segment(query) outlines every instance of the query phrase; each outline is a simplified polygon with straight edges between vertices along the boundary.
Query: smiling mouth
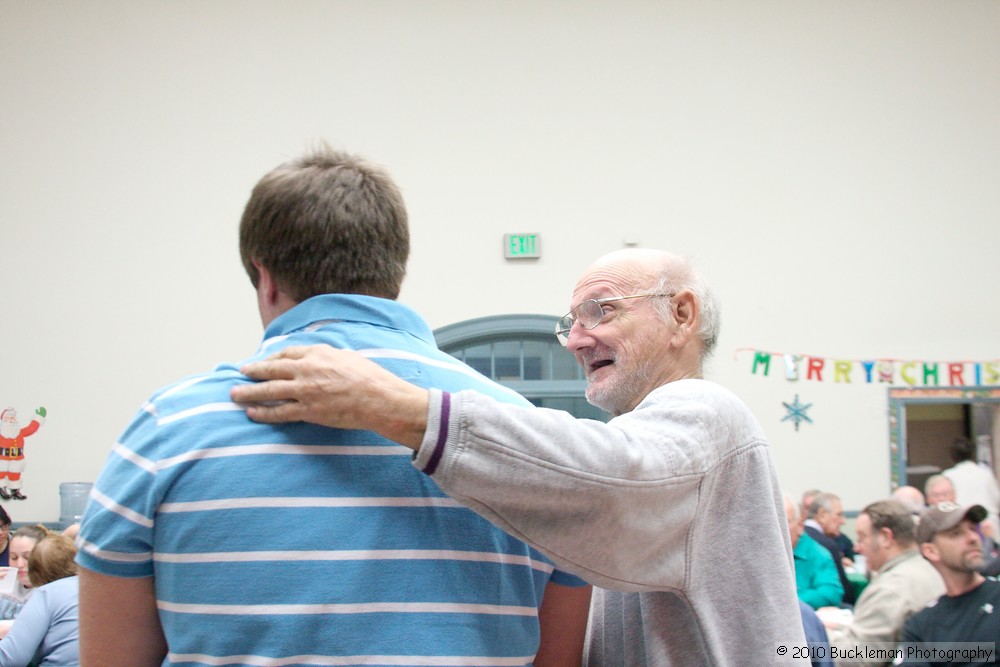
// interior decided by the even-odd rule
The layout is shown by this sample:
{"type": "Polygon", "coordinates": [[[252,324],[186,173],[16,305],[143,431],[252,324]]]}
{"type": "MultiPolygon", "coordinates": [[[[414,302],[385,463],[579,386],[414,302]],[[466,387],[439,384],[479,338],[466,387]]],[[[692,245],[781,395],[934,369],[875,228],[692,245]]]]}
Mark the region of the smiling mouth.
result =
{"type": "Polygon", "coordinates": [[[614,362],[610,359],[604,359],[596,361],[590,365],[590,371],[591,373],[595,372],[600,369],[612,365],[614,362]]]}

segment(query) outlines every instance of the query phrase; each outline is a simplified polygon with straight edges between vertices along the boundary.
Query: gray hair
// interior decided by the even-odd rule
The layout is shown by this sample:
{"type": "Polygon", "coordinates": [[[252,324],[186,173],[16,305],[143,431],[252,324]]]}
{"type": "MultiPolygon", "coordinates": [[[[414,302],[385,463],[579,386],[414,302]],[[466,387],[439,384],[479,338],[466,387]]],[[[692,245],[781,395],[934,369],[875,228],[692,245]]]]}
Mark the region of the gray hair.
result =
{"type": "Polygon", "coordinates": [[[929,489],[943,482],[946,483],[954,489],[954,484],[950,478],[942,474],[933,474],[925,481],[924,490],[925,495],[928,495],[929,489]]]}
{"type": "MultiPolygon", "coordinates": [[[[699,305],[700,316],[700,326],[697,334],[703,345],[703,358],[708,358],[713,353],[718,340],[720,325],[719,307],[715,296],[702,275],[694,266],[691,261],[686,260],[671,262],[656,279],[656,284],[651,288],[654,293],[674,294],[686,289],[694,293],[699,305]]],[[[664,320],[669,321],[674,317],[673,304],[669,299],[654,300],[654,306],[657,312],[664,320]]]]}
{"type": "Polygon", "coordinates": [[[826,492],[822,492],[815,495],[807,510],[807,518],[814,518],[820,509],[824,509],[831,512],[833,511],[833,502],[841,500],[835,493],[826,492]]]}
{"type": "Polygon", "coordinates": [[[788,493],[784,493],[783,498],[786,510],[786,514],[790,509],[793,519],[797,520],[801,517],[799,504],[792,495],[788,493]]]}

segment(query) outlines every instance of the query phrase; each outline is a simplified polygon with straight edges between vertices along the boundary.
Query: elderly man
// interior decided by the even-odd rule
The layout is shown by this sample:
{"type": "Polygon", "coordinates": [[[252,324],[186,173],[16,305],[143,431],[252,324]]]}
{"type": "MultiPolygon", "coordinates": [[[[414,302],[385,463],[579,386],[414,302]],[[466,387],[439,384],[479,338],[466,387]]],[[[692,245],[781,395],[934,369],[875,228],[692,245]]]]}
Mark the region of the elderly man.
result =
{"type": "MultiPolygon", "coordinates": [[[[410,463],[410,452],[369,432],[336,431],[305,424],[274,426],[253,422],[229,400],[229,387],[247,381],[229,364],[158,392],[146,403],[109,456],[79,530],[81,663],[93,667],[264,665],[580,665],[591,589],[575,576],[559,571],[539,552],[448,498],[410,463]]],[[[255,294],[265,334],[256,358],[297,342],[392,350],[391,369],[424,385],[450,390],[475,389],[523,407],[527,402],[436,349],[429,326],[414,312],[397,301],[410,248],[407,214],[397,187],[383,170],[351,154],[321,149],[271,170],[254,187],[240,223],[240,253],[255,294]]]]}
{"type": "MultiPolygon", "coordinates": [[[[912,616],[904,625],[904,641],[924,643],[955,643],[978,642],[1000,647],[1000,583],[995,579],[986,579],[979,571],[984,562],[981,543],[977,525],[987,518],[987,510],[981,505],[960,506],[953,503],[940,503],[923,512],[917,531],[921,554],[941,574],[947,592],[928,607],[912,616]]],[[[937,662],[914,659],[901,663],[911,667],[927,667],[938,664],[958,665],[956,662],[937,662]]]]}
{"type": "Polygon", "coordinates": [[[979,525],[979,531],[994,540],[1000,539],[1000,523],[997,518],[1000,511],[1000,486],[994,473],[989,465],[979,462],[977,458],[977,444],[965,436],[955,439],[950,448],[951,457],[955,464],[941,473],[951,481],[955,491],[955,502],[965,505],[978,504],[987,509],[988,519],[979,525]]]}
{"type": "Polygon", "coordinates": [[[809,506],[804,525],[805,533],[828,551],[835,564],[838,577],[843,590],[843,602],[852,606],[856,601],[855,591],[846,573],[845,567],[853,563],[854,556],[853,545],[847,537],[842,535],[841,528],[845,522],[842,501],[835,493],[821,492],[814,495],[809,506]],[[845,550],[845,546],[850,550],[849,555],[845,550]]]}
{"type": "Polygon", "coordinates": [[[277,381],[233,389],[232,399],[247,405],[250,418],[263,421],[303,420],[346,428],[371,428],[416,451],[414,463],[451,496],[550,555],[556,563],[596,584],[588,637],[588,665],[763,665],[775,661],[777,644],[804,639],[794,584],[790,545],[778,482],[765,435],[745,405],[729,391],[702,379],[702,361],[715,345],[718,327],[717,310],[703,279],[687,261],[663,251],[630,248],[609,254],[590,266],[575,286],[569,311],[555,331],[580,363],[588,379],[587,400],[615,416],[609,423],[580,419],[558,410],[512,408],[474,392],[428,391],[402,381],[357,354],[319,346],[291,349],[241,369],[252,378],[277,381]]]}
{"type": "Polygon", "coordinates": [[[920,490],[913,486],[905,485],[897,488],[892,493],[891,498],[897,500],[910,509],[913,514],[919,517],[926,507],[924,495],[920,490]]]}
{"type": "Polygon", "coordinates": [[[885,500],[873,503],[864,508],[856,520],[857,552],[865,557],[870,572],[878,572],[858,599],[851,623],[846,625],[826,621],[832,647],[847,658],[843,665],[885,665],[891,660],[859,660],[854,651],[860,648],[863,656],[871,655],[864,647],[877,651],[891,651],[901,641],[904,622],[945,590],[940,576],[921,556],[916,544],[914,518],[909,509],[896,500],[885,500]]]}
{"type": "Polygon", "coordinates": [[[926,502],[928,506],[932,506],[944,502],[956,503],[956,495],[954,485],[950,478],[942,474],[936,474],[929,477],[925,483],[925,492],[926,502]]]}
{"type": "Polygon", "coordinates": [[[833,558],[827,550],[803,531],[799,507],[791,495],[785,494],[784,501],[793,551],[796,587],[799,598],[813,609],[831,605],[839,606],[843,600],[844,590],[839,578],[833,558]]]}

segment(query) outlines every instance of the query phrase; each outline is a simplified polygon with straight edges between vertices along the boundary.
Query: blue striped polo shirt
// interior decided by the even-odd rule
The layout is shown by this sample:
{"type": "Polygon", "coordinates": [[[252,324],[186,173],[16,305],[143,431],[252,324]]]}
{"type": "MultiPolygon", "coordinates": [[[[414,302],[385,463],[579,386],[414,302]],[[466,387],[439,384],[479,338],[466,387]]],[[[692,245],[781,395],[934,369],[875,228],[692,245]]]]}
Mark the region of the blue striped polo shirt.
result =
{"type": "MultiPolygon", "coordinates": [[[[168,665],[530,665],[538,643],[538,608],[547,582],[583,586],[577,577],[555,570],[549,559],[456,503],[410,464],[412,451],[369,432],[332,429],[302,423],[275,425],[253,423],[229,397],[230,387],[249,380],[238,372],[241,362],[184,380],[152,395],[115,445],[94,488],[82,523],[78,563],[92,571],[116,577],[155,577],[157,606],[169,648],[168,665]]],[[[438,350],[428,325],[414,311],[394,301],[355,295],[325,295],[308,299],[272,321],[254,360],[291,345],[323,344],[357,350],[411,383],[453,391],[471,389],[530,408],[526,400],[438,350]]]]}

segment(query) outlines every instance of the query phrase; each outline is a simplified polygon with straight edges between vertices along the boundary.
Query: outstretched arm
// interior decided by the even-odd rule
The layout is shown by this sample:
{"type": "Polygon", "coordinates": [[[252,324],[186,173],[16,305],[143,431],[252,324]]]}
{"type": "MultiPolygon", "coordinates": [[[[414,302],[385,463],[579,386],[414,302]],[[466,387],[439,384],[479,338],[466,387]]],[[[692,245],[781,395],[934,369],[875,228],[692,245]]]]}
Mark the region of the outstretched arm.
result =
{"type": "Polygon", "coordinates": [[[337,349],[322,345],[289,347],[263,361],[248,364],[240,370],[249,377],[262,382],[234,387],[230,395],[235,402],[247,404],[247,416],[256,421],[270,423],[304,421],[331,427],[372,430],[391,440],[415,450],[419,449],[427,424],[428,392],[399,378],[356,352],[337,349]]]}

